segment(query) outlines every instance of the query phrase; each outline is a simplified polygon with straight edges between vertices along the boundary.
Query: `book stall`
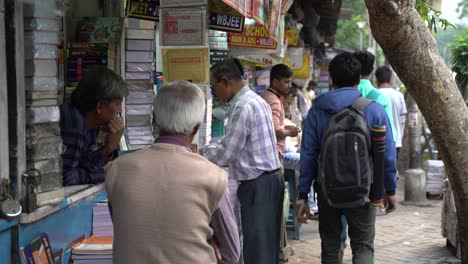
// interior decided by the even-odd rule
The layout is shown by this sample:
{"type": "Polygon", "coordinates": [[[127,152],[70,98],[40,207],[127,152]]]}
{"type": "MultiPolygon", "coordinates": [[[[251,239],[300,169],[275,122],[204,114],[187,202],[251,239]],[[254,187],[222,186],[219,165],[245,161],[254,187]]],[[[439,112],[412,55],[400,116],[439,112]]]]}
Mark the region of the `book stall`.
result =
{"type": "MultiPolygon", "coordinates": [[[[287,12],[294,1],[288,0],[241,1],[225,0],[49,0],[34,1],[0,0],[0,7],[9,12],[0,12],[0,18],[8,27],[0,28],[0,97],[2,101],[0,115],[0,203],[2,207],[0,218],[0,263],[112,263],[113,228],[103,184],[94,185],[62,186],[62,158],[63,146],[60,134],[60,105],[70,100],[70,96],[87,70],[103,65],[119,74],[128,83],[129,93],[122,106],[126,129],[120,145],[121,154],[149,147],[157,136],[153,119],[153,99],[163,84],[177,80],[187,80],[200,87],[206,98],[206,109],[204,121],[192,146],[193,152],[218,141],[224,134],[225,118],[216,118],[221,104],[212,97],[210,86],[210,66],[228,57],[239,58],[244,66],[246,83],[259,94],[269,86],[269,68],[278,63],[285,63],[294,69],[295,78],[304,86],[309,79],[320,78],[314,69],[313,54],[310,49],[301,47],[298,29],[285,27],[287,12]]],[[[231,193],[236,194],[237,183],[230,178],[229,186],[231,193]]],[[[298,234],[298,225],[291,215],[290,220],[294,234],[298,234]]],[[[295,199],[295,186],[289,190],[291,200],[295,199]]],[[[294,179],[290,186],[297,185],[294,179]]]]}

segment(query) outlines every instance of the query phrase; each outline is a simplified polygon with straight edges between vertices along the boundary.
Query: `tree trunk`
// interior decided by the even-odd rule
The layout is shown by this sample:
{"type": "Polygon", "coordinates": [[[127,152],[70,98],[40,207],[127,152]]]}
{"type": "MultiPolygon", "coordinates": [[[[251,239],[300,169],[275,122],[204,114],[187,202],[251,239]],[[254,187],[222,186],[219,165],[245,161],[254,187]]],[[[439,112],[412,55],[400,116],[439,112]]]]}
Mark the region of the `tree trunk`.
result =
{"type": "Polygon", "coordinates": [[[468,109],[448,68],[438,53],[435,41],[419,15],[411,4],[412,0],[365,0],[369,13],[371,29],[375,38],[382,48],[390,63],[417,103],[426,120],[434,138],[446,167],[447,172],[454,194],[457,211],[463,263],[468,263],[468,157],[467,153],[468,147],[468,109]]]}

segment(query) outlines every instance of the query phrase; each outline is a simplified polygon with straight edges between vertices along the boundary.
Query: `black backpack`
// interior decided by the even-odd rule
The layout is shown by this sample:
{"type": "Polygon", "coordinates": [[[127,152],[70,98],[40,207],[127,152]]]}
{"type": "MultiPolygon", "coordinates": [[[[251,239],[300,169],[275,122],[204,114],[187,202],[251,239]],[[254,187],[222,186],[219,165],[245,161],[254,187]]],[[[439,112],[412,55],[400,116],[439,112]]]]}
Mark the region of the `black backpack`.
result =
{"type": "Polygon", "coordinates": [[[318,182],[321,188],[322,194],[330,206],[336,208],[355,208],[360,207],[369,202],[369,194],[373,178],[373,169],[371,153],[371,133],[366,120],[362,111],[373,101],[362,97],[355,101],[353,105],[344,109],[332,116],[325,131],[321,146],[321,151],[319,157],[319,167],[318,182]]]}

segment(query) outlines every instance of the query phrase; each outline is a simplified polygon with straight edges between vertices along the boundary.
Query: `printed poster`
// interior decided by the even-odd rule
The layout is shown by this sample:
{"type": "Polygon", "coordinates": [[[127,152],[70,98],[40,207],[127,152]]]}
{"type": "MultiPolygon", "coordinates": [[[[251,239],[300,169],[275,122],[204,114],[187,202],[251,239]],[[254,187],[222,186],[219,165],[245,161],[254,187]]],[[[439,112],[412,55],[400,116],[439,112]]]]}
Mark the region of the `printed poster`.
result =
{"type": "MultiPolygon", "coordinates": [[[[239,12],[239,14],[247,18],[252,18],[252,0],[222,0],[225,4],[231,7],[238,12],[239,12]]],[[[210,2],[214,2],[216,1],[212,1],[210,2]]]]}
{"type": "Polygon", "coordinates": [[[198,6],[207,5],[207,0],[160,0],[161,7],[173,7],[192,6],[198,6]]]}
{"type": "Polygon", "coordinates": [[[209,48],[163,48],[162,52],[164,79],[165,82],[172,82],[178,80],[186,80],[195,83],[209,83],[209,70],[210,66],[209,61],[209,48]]]}
{"type": "Polygon", "coordinates": [[[162,46],[205,46],[205,32],[206,10],[198,8],[175,8],[171,9],[162,9],[162,46]]]}
{"type": "Polygon", "coordinates": [[[120,42],[121,38],[122,28],[123,22],[120,17],[84,17],[79,23],[79,42],[94,43],[112,43],[116,44],[120,42]]]}
{"type": "Polygon", "coordinates": [[[242,34],[234,33],[228,33],[228,42],[229,46],[250,47],[254,48],[269,49],[276,49],[277,45],[277,41],[273,38],[270,35],[267,28],[262,25],[257,24],[253,25],[245,25],[244,30],[242,34]]]}
{"type": "Polygon", "coordinates": [[[127,3],[125,13],[127,17],[134,18],[159,22],[159,1],[155,0],[128,0],[127,3]]]}
{"type": "Polygon", "coordinates": [[[266,25],[267,18],[269,7],[269,0],[255,0],[251,1],[253,2],[252,16],[255,21],[259,24],[262,25],[266,25]]]}
{"type": "Polygon", "coordinates": [[[280,12],[282,1],[283,0],[271,0],[271,8],[269,11],[269,22],[268,26],[269,28],[269,32],[270,36],[277,36],[277,30],[279,26],[280,12]]]}
{"type": "Polygon", "coordinates": [[[310,57],[309,53],[305,52],[303,54],[303,60],[302,67],[299,69],[293,69],[293,76],[294,78],[303,79],[308,79],[310,74],[310,60],[309,62],[310,57]]]}

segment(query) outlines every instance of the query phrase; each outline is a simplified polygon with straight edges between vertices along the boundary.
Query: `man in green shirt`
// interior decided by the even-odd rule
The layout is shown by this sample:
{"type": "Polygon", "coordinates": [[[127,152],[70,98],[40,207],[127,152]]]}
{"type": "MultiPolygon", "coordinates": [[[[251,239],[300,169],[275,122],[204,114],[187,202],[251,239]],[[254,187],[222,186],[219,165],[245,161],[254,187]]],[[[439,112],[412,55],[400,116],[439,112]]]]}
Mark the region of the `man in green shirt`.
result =
{"type": "Polygon", "coordinates": [[[361,93],[363,97],[374,100],[380,104],[384,107],[389,119],[391,127],[393,139],[396,141],[396,136],[395,129],[393,121],[392,107],[390,99],[373,86],[369,80],[370,75],[374,69],[375,56],[369,52],[365,51],[358,51],[354,52],[354,56],[358,59],[361,64],[361,79],[359,84],[357,88],[361,93]]]}

